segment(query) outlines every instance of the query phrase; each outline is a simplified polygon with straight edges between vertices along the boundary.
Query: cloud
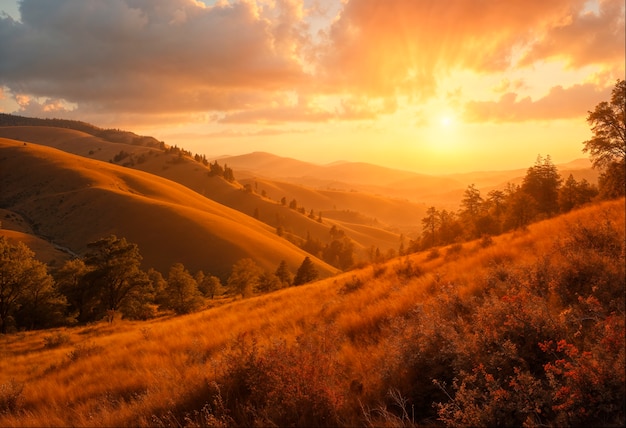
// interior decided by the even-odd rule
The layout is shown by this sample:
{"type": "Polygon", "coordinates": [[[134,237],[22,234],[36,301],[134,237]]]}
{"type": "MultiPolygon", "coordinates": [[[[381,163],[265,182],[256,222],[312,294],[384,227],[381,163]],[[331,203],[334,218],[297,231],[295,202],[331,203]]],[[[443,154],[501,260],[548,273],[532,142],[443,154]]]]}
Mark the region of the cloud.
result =
{"type": "Polygon", "coordinates": [[[364,97],[344,97],[338,100],[335,106],[319,106],[324,102],[323,98],[319,103],[316,97],[301,96],[296,103],[279,105],[258,109],[252,109],[227,114],[217,122],[225,124],[243,124],[247,123],[264,124],[275,124],[287,122],[313,122],[321,123],[333,120],[369,120],[384,114],[393,113],[397,107],[395,100],[383,98],[371,99],[364,97]]]}
{"type": "Polygon", "coordinates": [[[510,92],[505,94],[497,101],[470,101],[465,106],[464,119],[470,122],[518,122],[536,120],[565,119],[579,117],[599,103],[609,98],[613,87],[598,88],[595,84],[587,83],[565,88],[558,86],[552,87],[547,95],[535,101],[528,97],[518,99],[517,94],[510,92]]]}
{"type": "Polygon", "coordinates": [[[548,29],[543,37],[533,44],[522,60],[521,64],[531,64],[539,60],[549,58],[563,58],[573,67],[578,68],[589,64],[608,63],[619,63],[623,67],[626,42],[623,0],[601,0],[599,4],[599,12],[588,11],[571,14],[569,19],[548,29]]]}
{"type": "MultiPolygon", "coordinates": [[[[571,67],[605,63],[615,67],[615,60],[623,57],[623,6],[620,0],[600,0],[600,13],[585,13],[588,0],[518,0],[477,2],[473,0],[340,0],[308,3],[297,0],[222,0],[209,7],[195,0],[62,0],[53,2],[23,0],[20,4],[20,22],[0,15],[0,87],[13,94],[28,94],[32,99],[56,100],[41,109],[40,114],[61,113],[89,118],[101,116],[101,121],[131,117],[141,122],[190,117],[199,112],[219,112],[220,121],[231,124],[254,123],[312,122],[373,119],[396,110],[400,99],[408,104],[420,102],[441,92],[440,83],[458,69],[480,74],[500,73],[557,57],[566,59],[571,67]],[[335,98],[327,104],[291,103],[288,96],[294,93],[303,98],[335,98]],[[60,106],[73,105],[75,110],[63,112],[60,106]]],[[[502,92],[517,90],[515,82],[503,83],[502,92]]],[[[36,114],[37,104],[29,104],[28,110],[36,114]]],[[[513,100],[512,106],[526,102],[513,100]]]]}
{"type": "MultiPolygon", "coordinates": [[[[540,37],[547,37],[552,29],[584,7],[585,0],[518,0],[477,2],[473,0],[453,0],[449,1],[431,0],[391,0],[383,2],[375,0],[349,0],[326,35],[326,43],[318,49],[319,70],[328,84],[379,96],[393,96],[401,94],[418,98],[428,97],[436,91],[439,80],[456,68],[482,73],[501,72],[516,66],[517,55],[540,37]]],[[[543,59],[550,56],[537,54],[532,61],[543,59]]],[[[573,54],[575,50],[565,47],[573,54]]]]}
{"type": "Polygon", "coordinates": [[[63,99],[80,104],[81,108],[92,111],[127,111],[164,112],[210,110],[232,110],[266,103],[268,93],[300,84],[305,76],[300,63],[299,50],[304,39],[292,19],[296,11],[288,1],[276,2],[278,10],[267,7],[261,11],[253,2],[235,2],[203,8],[191,0],[66,0],[51,2],[24,0],[21,4],[22,23],[0,17],[0,82],[14,92],[63,99]],[[262,14],[277,14],[272,21],[262,14]]]}

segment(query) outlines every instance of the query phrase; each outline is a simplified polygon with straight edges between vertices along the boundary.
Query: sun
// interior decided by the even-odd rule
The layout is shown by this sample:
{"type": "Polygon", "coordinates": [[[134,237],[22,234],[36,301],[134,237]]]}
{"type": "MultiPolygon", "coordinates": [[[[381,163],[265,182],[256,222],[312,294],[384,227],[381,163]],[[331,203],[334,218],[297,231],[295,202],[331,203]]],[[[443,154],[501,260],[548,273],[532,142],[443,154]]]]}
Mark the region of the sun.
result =
{"type": "Polygon", "coordinates": [[[442,127],[447,128],[448,128],[454,125],[454,117],[451,115],[441,115],[439,119],[439,123],[442,127]]]}

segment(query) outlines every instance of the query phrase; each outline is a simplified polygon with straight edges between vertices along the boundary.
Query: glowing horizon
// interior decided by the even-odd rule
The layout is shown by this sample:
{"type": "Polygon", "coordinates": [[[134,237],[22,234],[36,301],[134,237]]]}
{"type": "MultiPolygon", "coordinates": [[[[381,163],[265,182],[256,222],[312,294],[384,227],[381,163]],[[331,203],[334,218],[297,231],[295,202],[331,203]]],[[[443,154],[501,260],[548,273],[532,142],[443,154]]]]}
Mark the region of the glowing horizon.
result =
{"type": "Polygon", "coordinates": [[[582,142],[591,136],[585,117],[599,102],[607,100],[617,79],[624,79],[624,3],[620,0],[575,0],[490,2],[477,9],[473,1],[352,0],[348,1],[242,0],[196,2],[192,0],[113,2],[59,0],[45,4],[32,0],[25,0],[17,7],[14,1],[0,0],[0,30],[6,35],[0,45],[0,111],[30,116],[66,118],[91,122],[98,126],[125,129],[211,156],[232,155],[263,151],[317,163],[350,160],[430,173],[518,168],[530,166],[538,154],[550,155],[556,164],[583,157],[582,142]]]}

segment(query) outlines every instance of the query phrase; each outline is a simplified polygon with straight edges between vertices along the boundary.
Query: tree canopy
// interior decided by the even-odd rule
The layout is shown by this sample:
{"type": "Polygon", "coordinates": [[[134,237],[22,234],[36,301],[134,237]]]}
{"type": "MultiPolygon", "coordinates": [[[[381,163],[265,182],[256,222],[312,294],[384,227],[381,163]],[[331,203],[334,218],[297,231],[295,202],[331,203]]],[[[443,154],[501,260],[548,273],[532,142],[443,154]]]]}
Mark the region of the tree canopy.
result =
{"type": "Polygon", "coordinates": [[[590,124],[593,137],[585,142],[583,151],[590,154],[594,167],[602,170],[599,180],[600,195],[604,198],[613,198],[623,196],[626,192],[626,123],[625,119],[626,99],[626,81],[618,80],[612,92],[611,100],[599,103],[593,112],[590,111],[586,121],[590,124]]]}

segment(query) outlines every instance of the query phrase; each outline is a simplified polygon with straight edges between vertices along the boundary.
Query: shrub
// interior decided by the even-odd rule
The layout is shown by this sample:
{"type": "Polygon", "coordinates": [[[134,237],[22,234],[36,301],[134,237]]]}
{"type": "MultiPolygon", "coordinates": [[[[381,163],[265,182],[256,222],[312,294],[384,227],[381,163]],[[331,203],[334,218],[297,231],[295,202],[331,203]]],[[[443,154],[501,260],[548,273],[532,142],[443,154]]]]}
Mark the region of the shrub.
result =
{"type": "MultiPolygon", "coordinates": [[[[283,341],[275,342],[262,351],[254,342],[241,337],[227,357],[225,369],[217,382],[225,399],[225,406],[237,425],[254,426],[338,426],[339,416],[344,399],[336,384],[341,375],[339,367],[322,345],[314,339],[301,340],[295,345],[289,346],[283,341]]],[[[213,401],[219,397],[213,394],[213,401]]]]}
{"type": "Polygon", "coordinates": [[[348,294],[356,291],[362,288],[364,284],[364,283],[363,279],[358,277],[355,275],[353,275],[351,280],[346,281],[339,291],[339,294],[348,294]]]}
{"type": "Polygon", "coordinates": [[[55,348],[70,343],[70,335],[65,332],[56,332],[56,333],[44,336],[44,348],[55,348]]]}
{"type": "Polygon", "coordinates": [[[88,357],[100,353],[103,349],[102,347],[94,344],[88,344],[80,343],[71,351],[67,352],[67,357],[69,361],[73,362],[79,359],[88,357]]]}

